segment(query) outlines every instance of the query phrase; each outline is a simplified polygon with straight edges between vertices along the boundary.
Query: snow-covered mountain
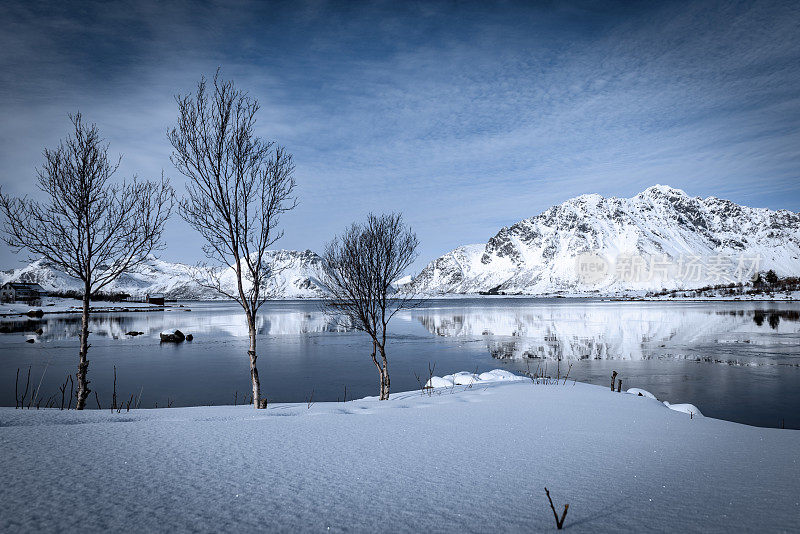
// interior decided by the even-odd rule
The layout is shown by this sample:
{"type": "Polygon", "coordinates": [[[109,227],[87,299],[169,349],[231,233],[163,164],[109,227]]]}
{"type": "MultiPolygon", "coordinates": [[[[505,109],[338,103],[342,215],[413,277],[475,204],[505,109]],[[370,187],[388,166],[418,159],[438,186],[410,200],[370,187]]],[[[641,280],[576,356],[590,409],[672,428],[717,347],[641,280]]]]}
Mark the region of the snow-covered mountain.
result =
{"type": "MultiPolygon", "coordinates": [[[[206,299],[221,298],[219,294],[198,284],[196,280],[203,275],[202,270],[186,264],[168,262],[156,259],[150,259],[130,272],[122,275],[102,291],[123,292],[138,296],[148,294],[163,294],[168,298],[191,299],[206,299]]],[[[268,260],[274,274],[268,285],[270,293],[276,298],[317,298],[323,295],[324,291],[318,278],[321,266],[321,258],[311,250],[301,251],[276,250],[268,252],[268,260]]],[[[42,259],[22,268],[0,272],[0,284],[12,281],[36,282],[48,291],[83,290],[82,282],[48,265],[42,259]]],[[[231,269],[222,274],[223,287],[229,292],[235,294],[235,276],[231,269]]]]}
{"type": "Polygon", "coordinates": [[[602,293],[700,287],[748,280],[755,272],[773,269],[781,276],[800,274],[800,214],[789,211],[749,208],[716,197],[700,198],[667,186],[656,185],[631,198],[605,198],[596,194],[579,196],[549,209],[543,213],[502,229],[486,243],[462,246],[431,262],[406,287],[410,291],[428,294],[498,292],[509,294],[533,294],[598,291],[602,293]]]}

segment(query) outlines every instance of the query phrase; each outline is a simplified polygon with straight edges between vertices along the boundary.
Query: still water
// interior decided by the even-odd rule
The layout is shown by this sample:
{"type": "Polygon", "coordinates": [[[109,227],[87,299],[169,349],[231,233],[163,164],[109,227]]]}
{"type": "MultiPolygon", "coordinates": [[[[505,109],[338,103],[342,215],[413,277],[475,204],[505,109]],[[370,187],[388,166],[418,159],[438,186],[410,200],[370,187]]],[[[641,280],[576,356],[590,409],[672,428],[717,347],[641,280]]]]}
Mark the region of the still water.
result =
{"type": "MultiPolygon", "coordinates": [[[[400,313],[393,320],[388,351],[393,391],[418,389],[417,374],[425,381],[430,363],[437,375],[502,368],[517,372],[537,369],[587,382],[609,385],[611,372],[617,370],[625,388],[642,387],[664,401],[694,403],[705,415],[760,426],[800,428],[800,304],[789,302],[612,302],[577,299],[484,298],[431,300],[422,307],[400,313]]],[[[104,407],[111,402],[114,366],[117,372],[117,390],[119,399],[141,394],[141,407],[239,403],[249,389],[246,323],[235,302],[182,302],[185,307],[159,312],[126,312],[95,314],[90,327],[90,384],[104,407]],[[178,344],[160,343],[158,332],[177,329],[193,334],[195,340],[178,344]],[[144,332],[140,337],[125,336],[128,331],[144,332]]],[[[334,401],[354,398],[377,394],[377,372],[369,356],[371,345],[363,333],[342,330],[314,301],[281,301],[266,303],[259,318],[259,365],[263,394],[272,402],[334,401]]],[[[0,334],[0,404],[13,407],[16,371],[22,369],[21,388],[30,366],[33,386],[41,385],[42,397],[58,394],[58,387],[77,366],[79,315],[55,314],[39,319],[1,318],[0,326],[11,333],[0,334]],[[43,332],[32,345],[24,341],[40,328],[43,332]]],[[[88,405],[96,408],[93,394],[88,405]]]]}

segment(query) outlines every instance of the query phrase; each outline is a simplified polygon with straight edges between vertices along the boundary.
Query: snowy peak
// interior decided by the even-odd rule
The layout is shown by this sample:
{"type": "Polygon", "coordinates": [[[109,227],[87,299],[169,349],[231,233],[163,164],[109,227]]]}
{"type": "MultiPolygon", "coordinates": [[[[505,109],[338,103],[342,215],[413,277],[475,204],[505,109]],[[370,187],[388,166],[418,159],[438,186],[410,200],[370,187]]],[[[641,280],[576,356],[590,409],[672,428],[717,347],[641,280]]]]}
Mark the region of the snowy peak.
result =
{"type": "Polygon", "coordinates": [[[682,190],[663,185],[655,185],[631,198],[603,197],[596,194],[582,195],[550,208],[540,214],[503,228],[485,244],[460,247],[430,263],[408,286],[410,290],[428,293],[458,293],[501,292],[519,294],[538,294],[562,291],[566,292],[643,290],[669,288],[693,288],[735,281],[734,277],[752,273],[756,270],[774,269],[781,275],[800,274],[800,215],[786,210],[774,211],[743,206],[715,197],[692,197],[682,190]],[[607,274],[587,280],[575,263],[586,254],[596,255],[607,274]],[[643,272],[629,279],[619,274],[621,258],[643,264],[643,272]],[[657,277],[653,266],[656,260],[661,264],[657,277]],[[686,262],[694,264],[691,273],[685,268],[686,262]],[[744,258],[756,265],[742,266],[744,258]],[[717,264],[727,263],[725,270],[717,264]]]}
{"type": "Polygon", "coordinates": [[[646,189],[637,195],[636,198],[659,200],[666,199],[677,199],[682,197],[687,198],[689,197],[686,192],[680,189],[674,188],[666,185],[657,184],[646,189]]]}

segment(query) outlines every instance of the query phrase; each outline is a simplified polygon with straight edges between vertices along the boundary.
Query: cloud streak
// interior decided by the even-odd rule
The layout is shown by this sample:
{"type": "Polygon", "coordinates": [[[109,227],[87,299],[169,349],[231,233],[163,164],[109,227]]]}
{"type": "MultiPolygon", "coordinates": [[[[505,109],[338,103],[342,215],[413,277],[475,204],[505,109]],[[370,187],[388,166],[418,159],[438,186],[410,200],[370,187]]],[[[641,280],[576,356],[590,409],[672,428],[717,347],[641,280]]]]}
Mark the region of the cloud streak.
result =
{"type": "MultiPolygon", "coordinates": [[[[66,113],[79,109],[98,124],[116,150],[125,154],[123,172],[155,177],[163,167],[180,191],[183,182],[170,166],[164,132],[175,118],[174,94],[190,91],[201,73],[210,74],[217,66],[262,102],[261,133],[287,146],[295,154],[301,206],[285,220],[283,247],[319,249],[332,233],[369,211],[402,210],[423,241],[420,264],[462,243],[486,241],[500,227],[543,211],[552,204],[583,193],[629,196],[654,183],[667,183],[697,195],[715,195],[755,206],[800,210],[800,36],[798,7],[793,3],[666,3],[660,6],[584,3],[536,7],[512,2],[491,10],[479,4],[302,4],[169,4],[142,3],[131,10],[77,4],[51,15],[27,4],[12,5],[10,30],[1,39],[0,110],[7,119],[0,128],[0,180],[5,190],[33,193],[32,176],[42,148],[54,144],[66,130],[66,113]]],[[[176,219],[169,228],[167,259],[193,261],[200,257],[186,226],[176,219]]]]}

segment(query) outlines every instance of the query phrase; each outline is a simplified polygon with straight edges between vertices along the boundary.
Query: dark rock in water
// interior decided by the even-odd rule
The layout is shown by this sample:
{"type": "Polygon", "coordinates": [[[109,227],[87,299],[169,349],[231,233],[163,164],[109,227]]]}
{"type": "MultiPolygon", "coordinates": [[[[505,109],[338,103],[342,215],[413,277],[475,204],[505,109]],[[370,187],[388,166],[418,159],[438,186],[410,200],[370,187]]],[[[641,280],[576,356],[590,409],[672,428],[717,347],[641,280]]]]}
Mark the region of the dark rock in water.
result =
{"type": "Polygon", "coordinates": [[[43,317],[44,313],[41,309],[37,309],[39,310],[31,310],[26,313],[27,316],[32,317],[40,318],[43,317]]]}
{"type": "Polygon", "coordinates": [[[0,333],[11,333],[12,331],[12,329],[7,326],[0,326],[0,333]]]}
{"type": "Polygon", "coordinates": [[[40,328],[35,331],[35,332],[37,335],[41,335],[43,334],[43,330],[44,329],[40,328]]]}
{"type": "Polygon", "coordinates": [[[143,332],[133,331],[129,331],[131,332],[128,332],[124,335],[130,336],[134,336],[143,335],[143,332]]]}
{"type": "Polygon", "coordinates": [[[179,330],[177,330],[173,333],[161,333],[160,338],[161,342],[170,342],[179,343],[184,341],[187,337],[179,330]]]}
{"type": "Polygon", "coordinates": [[[36,341],[33,339],[26,339],[26,343],[33,343],[36,341]]]}
{"type": "Polygon", "coordinates": [[[193,339],[193,335],[191,334],[187,334],[185,339],[187,340],[185,341],[192,341],[193,339]]]}

